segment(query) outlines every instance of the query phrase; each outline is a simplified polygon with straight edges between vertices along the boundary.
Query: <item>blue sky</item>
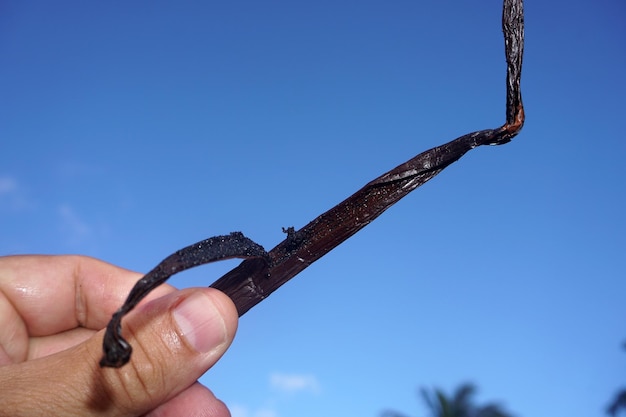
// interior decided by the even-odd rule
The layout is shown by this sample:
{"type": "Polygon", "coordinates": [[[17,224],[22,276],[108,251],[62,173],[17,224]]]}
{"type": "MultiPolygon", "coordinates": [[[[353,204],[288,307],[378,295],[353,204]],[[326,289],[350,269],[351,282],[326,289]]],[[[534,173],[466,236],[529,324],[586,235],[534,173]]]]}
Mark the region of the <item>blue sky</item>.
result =
{"type": "MultiPolygon", "coordinates": [[[[499,1],[319,1],[147,2],[3,1],[0,9],[0,254],[37,253],[81,253],[144,272],[174,251],[204,238],[239,230],[269,249],[283,239],[281,227],[300,227],[377,176],[422,151],[474,130],[497,127],[504,121],[505,70],[499,1]]],[[[621,0],[554,1],[526,3],[526,50],[521,86],[528,120],[521,134],[508,145],[474,150],[243,316],[235,343],[220,363],[201,379],[230,405],[234,417],[376,416],[390,407],[417,417],[427,415],[416,389],[435,386],[449,390],[468,380],[478,384],[478,401],[498,401],[518,416],[600,416],[615,391],[626,384],[626,353],[619,347],[626,338],[625,220],[626,147],[622,125],[625,111],[626,7],[621,0]]],[[[199,268],[174,277],[172,284],[180,287],[208,285],[237,263],[233,261],[199,268]]]]}

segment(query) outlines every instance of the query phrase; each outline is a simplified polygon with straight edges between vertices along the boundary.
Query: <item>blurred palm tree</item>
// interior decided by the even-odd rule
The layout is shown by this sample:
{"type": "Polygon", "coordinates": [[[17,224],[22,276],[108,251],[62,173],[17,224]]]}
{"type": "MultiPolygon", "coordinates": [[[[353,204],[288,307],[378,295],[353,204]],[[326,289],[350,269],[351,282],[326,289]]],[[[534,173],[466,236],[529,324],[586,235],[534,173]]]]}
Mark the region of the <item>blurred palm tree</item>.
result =
{"type": "Polygon", "coordinates": [[[612,416],[615,417],[617,416],[619,411],[622,410],[626,411],[626,390],[622,390],[617,394],[615,399],[607,409],[607,413],[612,416]]]}
{"type": "MultiPolygon", "coordinates": [[[[476,391],[475,385],[469,383],[465,383],[458,387],[454,394],[448,398],[441,390],[435,389],[431,392],[425,389],[420,390],[422,397],[430,411],[429,417],[511,417],[511,415],[503,410],[497,404],[489,404],[482,406],[478,406],[473,403],[472,398],[476,391]]],[[[387,411],[383,413],[383,417],[409,417],[401,413],[394,411],[387,411]]]]}
{"type": "MultiPolygon", "coordinates": [[[[607,413],[612,416],[615,417],[617,416],[619,411],[622,410],[626,412],[626,388],[618,392],[615,398],[612,402],[607,409],[607,413]]],[[[622,348],[626,349],[626,343],[625,341],[622,348]]]]}

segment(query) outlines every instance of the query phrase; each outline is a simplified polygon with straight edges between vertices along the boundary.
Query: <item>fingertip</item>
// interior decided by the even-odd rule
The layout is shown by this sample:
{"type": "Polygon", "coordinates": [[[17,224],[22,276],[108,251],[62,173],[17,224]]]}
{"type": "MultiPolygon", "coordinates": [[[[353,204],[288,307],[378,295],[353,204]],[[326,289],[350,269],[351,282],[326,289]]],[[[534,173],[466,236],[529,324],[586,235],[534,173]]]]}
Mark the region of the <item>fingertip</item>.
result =
{"type": "Polygon", "coordinates": [[[191,417],[228,417],[231,415],[225,403],[220,400],[207,388],[198,382],[196,382],[188,388],[162,405],[147,414],[146,417],[182,416],[191,417]]]}
{"type": "Polygon", "coordinates": [[[218,311],[225,321],[225,325],[231,340],[233,339],[238,327],[239,314],[235,305],[231,298],[221,291],[210,287],[208,288],[201,288],[213,301],[218,311]]]}
{"type": "Polygon", "coordinates": [[[129,363],[117,369],[101,368],[110,401],[119,401],[119,408],[143,411],[151,409],[164,401],[168,401],[194,382],[218,361],[231,344],[237,328],[238,316],[236,308],[228,296],[214,289],[208,288],[188,288],[165,296],[142,305],[128,314],[122,323],[122,332],[127,341],[133,348],[133,353],[129,363]],[[128,402],[129,397],[133,399],[132,403],[128,402]]]}

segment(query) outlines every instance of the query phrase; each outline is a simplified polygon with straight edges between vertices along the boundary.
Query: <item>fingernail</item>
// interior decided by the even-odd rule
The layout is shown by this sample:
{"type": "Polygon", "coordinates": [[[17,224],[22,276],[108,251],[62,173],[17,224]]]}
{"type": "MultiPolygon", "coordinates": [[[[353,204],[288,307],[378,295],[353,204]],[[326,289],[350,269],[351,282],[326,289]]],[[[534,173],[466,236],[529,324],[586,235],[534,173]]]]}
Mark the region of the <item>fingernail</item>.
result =
{"type": "Polygon", "coordinates": [[[203,353],[209,352],[223,343],[226,339],[226,331],[225,324],[219,312],[211,301],[209,297],[201,293],[194,293],[176,307],[173,312],[173,316],[182,334],[193,348],[197,351],[203,353]]]}

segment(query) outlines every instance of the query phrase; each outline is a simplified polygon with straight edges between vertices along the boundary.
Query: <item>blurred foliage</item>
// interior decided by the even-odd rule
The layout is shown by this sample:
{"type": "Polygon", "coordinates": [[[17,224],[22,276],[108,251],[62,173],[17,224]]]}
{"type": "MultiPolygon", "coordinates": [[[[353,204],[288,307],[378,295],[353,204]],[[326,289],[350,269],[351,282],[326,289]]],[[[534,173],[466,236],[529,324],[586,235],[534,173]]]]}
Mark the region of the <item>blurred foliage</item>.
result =
{"type": "MultiPolygon", "coordinates": [[[[623,389],[617,393],[616,396],[612,402],[607,408],[607,413],[612,416],[616,417],[621,409],[623,411],[626,413],[626,389],[623,389]]],[[[623,343],[623,347],[626,351],[626,342],[623,343]]]]}
{"type": "MultiPolygon", "coordinates": [[[[459,386],[452,396],[448,396],[441,390],[436,388],[431,391],[421,388],[420,393],[430,412],[428,417],[512,417],[509,413],[504,411],[499,405],[491,403],[481,406],[474,404],[472,398],[476,391],[475,385],[466,383],[459,386]]],[[[406,415],[395,411],[387,411],[382,414],[382,417],[410,417],[406,415]]]]}

